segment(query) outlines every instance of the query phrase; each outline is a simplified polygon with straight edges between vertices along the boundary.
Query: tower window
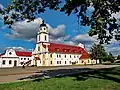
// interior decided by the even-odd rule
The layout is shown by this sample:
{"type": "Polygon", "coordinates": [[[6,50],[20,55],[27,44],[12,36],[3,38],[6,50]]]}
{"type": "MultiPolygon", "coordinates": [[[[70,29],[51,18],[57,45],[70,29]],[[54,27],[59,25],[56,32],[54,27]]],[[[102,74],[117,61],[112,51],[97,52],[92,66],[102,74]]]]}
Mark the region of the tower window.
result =
{"type": "Polygon", "coordinates": [[[40,35],[39,37],[39,42],[40,40],[40,35]]]}
{"type": "Polygon", "coordinates": [[[45,36],[45,42],[46,40],[46,34],[45,36]]]}
{"type": "Polygon", "coordinates": [[[46,30],[46,28],[43,29],[46,30]]]}

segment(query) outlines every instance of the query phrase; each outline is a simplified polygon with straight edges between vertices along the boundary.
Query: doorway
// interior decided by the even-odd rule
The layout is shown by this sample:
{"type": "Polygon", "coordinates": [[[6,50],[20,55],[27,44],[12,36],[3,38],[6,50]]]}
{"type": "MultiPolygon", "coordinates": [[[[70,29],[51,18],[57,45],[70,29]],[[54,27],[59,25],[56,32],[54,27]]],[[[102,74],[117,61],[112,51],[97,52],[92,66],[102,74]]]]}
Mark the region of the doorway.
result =
{"type": "Polygon", "coordinates": [[[14,61],[14,66],[17,66],[17,61],[14,61]]]}

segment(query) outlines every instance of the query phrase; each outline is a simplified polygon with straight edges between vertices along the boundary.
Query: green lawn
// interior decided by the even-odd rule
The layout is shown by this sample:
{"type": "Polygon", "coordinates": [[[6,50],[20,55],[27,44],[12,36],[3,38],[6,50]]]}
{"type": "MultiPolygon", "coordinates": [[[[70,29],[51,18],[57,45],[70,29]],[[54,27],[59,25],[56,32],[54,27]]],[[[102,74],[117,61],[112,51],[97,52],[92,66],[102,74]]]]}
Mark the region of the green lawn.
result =
{"type": "Polygon", "coordinates": [[[14,83],[0,84],[0,90],[120,90],[120,67],[116,67],[118,68],[108,69],[101,70],[97,71],[99,70],[93,72],[83,73],[79,73],[81,74],[74,75],[63,77],[54,78],[48,79],[37,79],[33,81],[27,81],[14,83]]]}

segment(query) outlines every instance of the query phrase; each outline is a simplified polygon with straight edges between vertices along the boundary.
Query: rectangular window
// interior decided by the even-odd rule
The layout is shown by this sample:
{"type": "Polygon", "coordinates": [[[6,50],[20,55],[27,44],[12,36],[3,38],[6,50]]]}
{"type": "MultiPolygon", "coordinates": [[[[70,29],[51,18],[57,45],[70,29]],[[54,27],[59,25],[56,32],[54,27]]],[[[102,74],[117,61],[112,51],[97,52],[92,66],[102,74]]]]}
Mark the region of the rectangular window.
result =
{"type": "Polygon", "coordinates": [[[66,65],[66,60],[65,63],[66,65]]]}
{"type": "Polygon", "coordinates": [[[58,59],[58,54],[57,57],[58,59]]]}
{"type": "Polygon", "coordinates": [[[58,56],[61,57],[61,55],[58,56]]]}
{"type": "Polygon", "coordinates": [[[76,58],[75,54],[74,57],[75,58],[76,58]]]}
{"type": "Polygon", "coordinates": [[[52,65],[52,60],[51,63],[52,65]]]}
{"type": "Polygon", "coordinates": [[[66,54],[65,57],[66,59],[66,54]]]}
{"type": "Polygon", "coordinates": [[[13,61],[9,60],[9,64],[12,64],[12,62],[13,61]]]}
{"type": "Polygon", "coordinates": [[[59,64],[59,61],[57,61],[57,64],[59,64]]]}
{"type": "Polygon", "coordinates": [[[52,54],[50,54],[51,59],[52,58],[52,54]]]}
{"type": "Polygon", "coordinates": [[[61,60],[60,63],[61,65],[61,60]]]}
{"type": "Polygon", "coordinates": [[[4,59],[2,63],[4,66],[6,62],[4,59]]]}

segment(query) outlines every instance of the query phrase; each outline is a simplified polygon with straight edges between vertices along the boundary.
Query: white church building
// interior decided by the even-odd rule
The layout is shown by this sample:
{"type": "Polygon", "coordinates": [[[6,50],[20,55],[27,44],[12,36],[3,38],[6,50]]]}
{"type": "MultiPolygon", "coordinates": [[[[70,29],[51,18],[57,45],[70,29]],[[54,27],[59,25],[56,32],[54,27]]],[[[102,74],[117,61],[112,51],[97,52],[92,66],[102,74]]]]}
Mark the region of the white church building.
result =
{"type": "Polygon", "coordinates": [[[49,31],[47,26],[44,22],[44,20],[40,26],[37,36],[37,39],[36,46],[33,52],[32,53],[33,61],[32,59],[32,64],[38,66],[57,66],[70,65],[77,64],[75,65],[84,64],[91,64],[92,62],[90,58],[88,53],[83,44],[80,43],[78,46],[75,46],[63,44],[51,43],[49,40],[49,31]]]}
{"type": "Polygon", "coordinates": [[[77,46],[68,45],[64,44],[53,43],[49,41],[49,31],[47,26],[43,21],[39,28],[39,30],[37,34],[37,40],[35,49],[31,52],[27,52],[17,51],[11,48],[6,50],[5,53],[1,54],[0,57],[0,67],[10,67],[21,66],[25,65],[30,66],[34,65],[35,66],[60,66],[71,65],[88,64],[95,64],[96,62],[90,59],[90,55],[89,54],[85,48],[86,47],[82,44],[81,43],[77,46]]]}

